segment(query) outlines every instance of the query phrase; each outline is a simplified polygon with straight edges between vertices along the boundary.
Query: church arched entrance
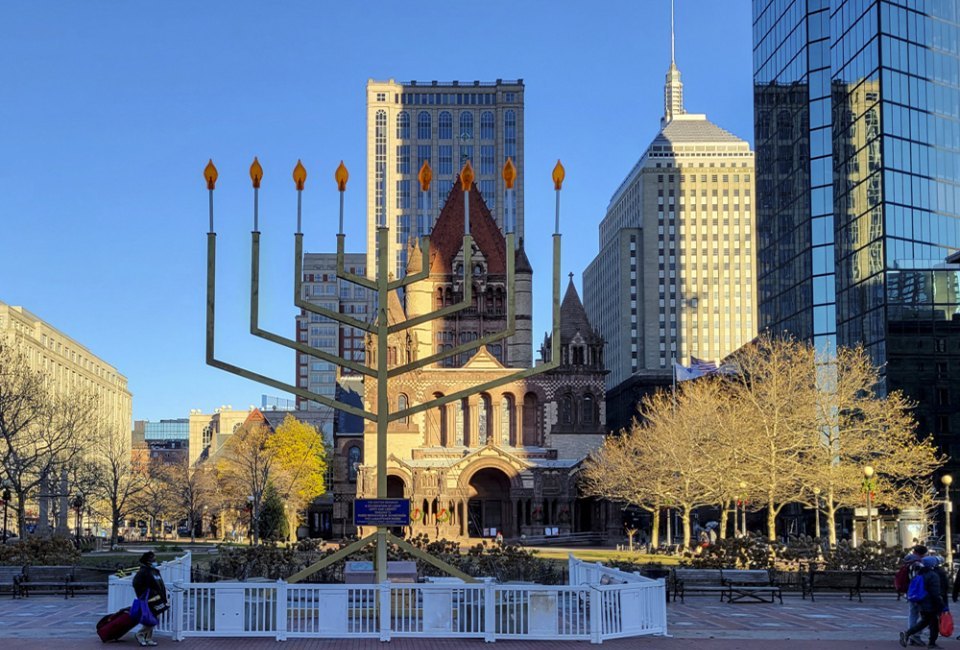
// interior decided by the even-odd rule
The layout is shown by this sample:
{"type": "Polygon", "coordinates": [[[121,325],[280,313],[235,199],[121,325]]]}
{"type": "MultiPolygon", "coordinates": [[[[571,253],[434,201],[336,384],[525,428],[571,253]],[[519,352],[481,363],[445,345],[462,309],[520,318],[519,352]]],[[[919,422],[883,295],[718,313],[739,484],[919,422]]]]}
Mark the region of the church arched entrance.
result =
{"type": "MultiPolygon", "coordinates": [[[[387,475],[387,498],[393,498],[402,499],[406,498],[406,483],[402,477],[394,475],[387,475]]],[[[405,537],[404,531],[404,527],[395,527],[390,529],[390,532],[399,537],[405,537]]]]}
{"type": "Polygon", "coordinates": [[[510,478],[500,469],[491,467],[478,470],[469,480],[468,521],[468,537],[494,537],[499,531],[505,538],[513,535],[511,521],[510,478]]]}

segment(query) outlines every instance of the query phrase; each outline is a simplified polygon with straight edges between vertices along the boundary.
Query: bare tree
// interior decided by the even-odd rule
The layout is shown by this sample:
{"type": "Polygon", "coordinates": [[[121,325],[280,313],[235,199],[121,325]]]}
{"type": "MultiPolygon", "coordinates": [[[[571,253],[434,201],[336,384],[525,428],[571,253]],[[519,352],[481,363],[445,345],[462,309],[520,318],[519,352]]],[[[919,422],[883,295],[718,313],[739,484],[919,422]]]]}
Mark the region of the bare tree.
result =
{"type": "Polygon", "coordinates": [[[182,462],[170,464],[163,476],[168,482],[171,498],[171,515],[187,520],[190,530],[191,541],[195,541],[196,529],[198,523],[213,503],[213,498],[215,494],[214,478],[212,474],[212,468],[201,465],[197,467],[191,468],[186,460],[182,462]]]}
{"type": "Polygon", "coordinates": [[[138,506],[137,499],[147,486],[148,476],[133,465],[130,432],[106,429],[94,439],[90,452],[80,465],[76,481],[78,489],[92,509],[102,513],[111,523],[111,546],[117,545],[120,523],[138,506]]]}
{"type": "Polygon", "coordinates": [[[149,520],[151,538],[156,541],[158,527],[162,528],[164,520],[173,515],[175,499],[173,491],[174,478],[168,465],[160,459],[151,459],[148,463],[142,487],[137,493],[133,500],[133,510],[141,514],[149,520]]]}
{"type": "Polygon", "coordinates": [[[78,390],[68,394],[56,394],[50,389],[41,372],[31,369],[25,355],[14,348],[10,341],[0,340],[0,455],[4,476],[10,483],[16,498],[16,511],[18,531],[21,536],[25,535],[26,501],[37,496],[40,486],[57,477],[79,458],[91,438],[96,425],[97,413],[97,397],[91,392],[78,390]]]}

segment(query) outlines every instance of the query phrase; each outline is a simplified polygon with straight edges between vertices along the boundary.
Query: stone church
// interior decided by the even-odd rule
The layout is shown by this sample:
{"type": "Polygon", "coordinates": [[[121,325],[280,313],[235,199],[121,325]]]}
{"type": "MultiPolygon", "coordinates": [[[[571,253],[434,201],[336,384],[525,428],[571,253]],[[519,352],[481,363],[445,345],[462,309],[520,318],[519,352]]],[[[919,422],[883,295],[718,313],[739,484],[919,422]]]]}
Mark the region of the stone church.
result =
{"type": "MultiPolygon", "coordinates": [[[[561,304],[560,341],[546,336],[540,349],[541,360],[549,360],[556,346],[561,359],[559,368],[391,423],[388,435],[388,496],[411,500],[412,523],[404,533],[456,539],[503,536],[507,539],[585,531],[620,532],[619,511],[606,503],[580,497],[577,474],[586,455],[600,445],[605,434],[603,342],[590,325],[571,277],[561,304]]],[[[472,284],[472,306],[449,317],[391,335],[388,364],[395,365],[428,357],[506,328],[508,303],[506,269],[507,243],[475,185],[470,194],[470,229],[474,244],[466,277],[472,284]]],[[[520,239],[515,256],[516,334],[495,344],[415,370],[390,380],[390,410],[396,410],[511,374],[532,364],[531,316],[533,271],[520,239]]],[[[407,287],[404,307],[399,296],[391,295],[387,318],[395,323],[459,302],[463,296],[463,267],[464,195],[456,182],[430,236],[429,279],[407,287]]],[[[355,482],[356,497],[376,497],[376,425],[366,422],[362,437],[345,433],[336,441],[345,480],[337,485],[345,502],[355,482]]],[[[408,274],[422,271],[422,253],[415,242],[408,253],[408,274]]],[[[366,409],[376,404],[376,382],[366,378],[362,391],[366,409]]],[[[367,345],[368,364],[375,364],[376,342],[371,336],[367,345]]]]}

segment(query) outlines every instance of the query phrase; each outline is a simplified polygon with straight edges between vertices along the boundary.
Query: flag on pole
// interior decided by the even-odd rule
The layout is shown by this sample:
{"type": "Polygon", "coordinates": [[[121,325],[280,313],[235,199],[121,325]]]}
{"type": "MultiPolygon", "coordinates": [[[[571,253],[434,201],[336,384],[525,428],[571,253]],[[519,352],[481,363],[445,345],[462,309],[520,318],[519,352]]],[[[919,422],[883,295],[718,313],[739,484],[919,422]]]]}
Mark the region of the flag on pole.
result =
{"type": "Polygon", "coordinates": [[[674,368],[675,378],[677,382],[695,379],[700,377],[703,375],[694,368],[689,368],[675,361],[674,362],[674,368]]]}
{"type": "Polygon", "coordinates": [[[717,366],[715,362],[703,360],[696,357],[691,356],[691,368],[699,372],[701,376],[713,373],[717,371],[717,366]]]}

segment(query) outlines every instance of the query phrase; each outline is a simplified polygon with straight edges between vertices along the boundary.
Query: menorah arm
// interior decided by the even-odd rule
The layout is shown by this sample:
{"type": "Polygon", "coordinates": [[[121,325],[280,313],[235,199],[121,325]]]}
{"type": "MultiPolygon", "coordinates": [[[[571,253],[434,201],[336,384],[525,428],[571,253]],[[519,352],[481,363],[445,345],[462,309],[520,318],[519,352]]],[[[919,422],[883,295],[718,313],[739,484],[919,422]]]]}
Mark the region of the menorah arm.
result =
{"type": "Polygon", "coordinates": [[[315,305],[306,301],[301,298],[302,286],[302,233],[296,233],[295,238],[295,259],[294,302],[297,307],[305,311],[326,317],[336,322],[372,333],[376,333],[376,328],[373,324],[330,310],[315,305]]]}
{"type": "Polygon", "coordinates": [[[391,334],[408,329],[417,325],[455,314],[472,306],[473,281],[469,271],[472,261],[472,239],[471,235],[465,235],[463,239],[464,261],[464,273],[463,278],[464,290],[463,299],[457,303],[423,315],[407,319],[401,322],[393,324],[388,327],[388,333],[391,334]]]}
{"type": "Polygon", "coordinates": [[[251,334],[297,351],[312,357],[344,367],[366,376],[375,377],[377,372],[362,364],[344,358],[338,355],[326,352],[292,339],[259,328],[259,280],[260,258],[260,233],[255,231],[252,233],[251,250],[251,279],[250,302],[250,330],[251,334]]]}
{"type": "MultiPolygon", "coordinates": [[[[474,350],[486,345],[508,338],[515,333],[515,295],[512,289],[515,279],[515,258],[513,244],[514,235],[511,233],[507,235],[507,247],[508,251],[506,275],[508,292],[507,326],[505,330],[494,334],[486,335],[477,339],[426,357],[392,368],[388,372],[388,377],[394,377],[448,358],[474,350]]],[[[417,320],[423,318],[427,320],[435,320],[441,310],[411,320],[417,320]]],[[[400,325],[406,325],[408,321],[406,321],[400,325]]]]}
{"type": "Polygon", "coordinates": [[[493,389],[511,382],[537,375],[558,368],[560,358],[560,234],[553,234],[553,298],[552,311],[553,319],[551,337],[551,356],[550,360],[532,368],[525,369],[466,389],[394,412],[388,415],[388,421],[395,421],[483,392],[493,389]]]}
{"type": "Polygon", "coordinates": [[[343,548],[294,574],[287,579],[287,583],[297,583],[329,565],[344,559],[364,547],[376,540],[377,533],[374,533],[356,541],[343,548]]]}
{"type": "Polygon", "coordinates": [[[411,274],[392,282],[388,282],[388,289],[392,291],[426,279],[428,278],[430,273],[429,252],[430,241],[429,236],[420,238],[421,244],[421,271],[411,274]]]}
{"type": "Polygon", "coordinates": [[[215,302],[216,234],[211,232],[207,236],[207,261],[206,360],[207,364],[234,374],[299,396],[305,399],[312,400],[338,410],[369,420],[375,420],[377,415],[357,407],[263,375],[217,359],[215,355],[215,302]]]}
{"type": "Polygon", "coordinates": [[[376,281],[367,278],[363,276],[345,271],[344,262],[344,250],[345,236],[342,232],[337,235],[337,277],[377,292],[378,287],[376,281]]]}

